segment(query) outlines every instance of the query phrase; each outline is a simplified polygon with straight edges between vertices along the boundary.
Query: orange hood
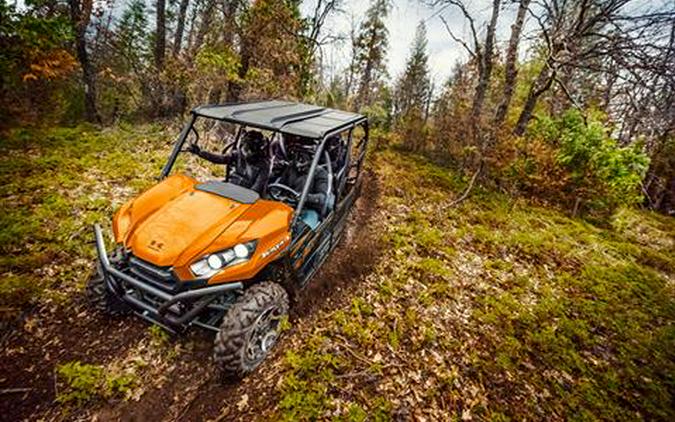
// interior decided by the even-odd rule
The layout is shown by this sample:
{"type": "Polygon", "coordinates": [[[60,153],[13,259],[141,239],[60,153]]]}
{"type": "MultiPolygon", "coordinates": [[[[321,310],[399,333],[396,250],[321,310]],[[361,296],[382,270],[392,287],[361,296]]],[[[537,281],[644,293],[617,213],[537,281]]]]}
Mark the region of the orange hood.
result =
{"type": "Polygon", "coordinates": [[[264,244],[268,243],[266,238],[276,238],[287,233],[289,223],[292,216],[292,210],[284,204],[272,201],[259,200],[251,204],[245,204],[214,194],[194,189],[197,180],[183,175],[175,175],[166,179],[120,209],[115,218],[113,226],[117,241],[124,244],[137,257],[159,266],[185,267],[205,254],[233,246],[237,243],[258,240],[264,244]]]}
{"type": "Polygon", "coordinates": [[[135,227],[127,243],[137,257],[160,266],[180,265],[180,257],[189,249],[205,249],[218,235],[229,227],[250,205],[240,204],[228,199],[202,191],[190,191],[181,194],[175,198],[167,202],[146,219],[135,227]]]}

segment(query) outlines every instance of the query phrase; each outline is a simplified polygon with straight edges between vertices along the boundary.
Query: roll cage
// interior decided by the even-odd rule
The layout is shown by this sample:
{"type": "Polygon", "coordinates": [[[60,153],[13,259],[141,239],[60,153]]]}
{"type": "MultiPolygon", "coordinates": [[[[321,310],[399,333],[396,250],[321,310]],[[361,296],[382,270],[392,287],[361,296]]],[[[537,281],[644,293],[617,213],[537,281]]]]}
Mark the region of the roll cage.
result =
{"type": "MultiPolygon", "coordinates": [[[[190,133],[194,132],[198,136],[195,126],[198,118],[212,119],[238,125],[234,142],[226,145],[226,149],[234,145],[239,151],[244,127],[273,132],[273,136],[291,135],[298,136],[315,145],[314,154],[303,189],[295,207],[291,227],[295,226],[303,210],[318,167],[323,155],[327,162],[329,177],[329,190],[334,190],[336,203],[340,200],[347,185],[359,177],[365,155],[369,130],[367,118],[362,115],[298,103],[275,101],[243,103],[197,107],[191,111],[190,119],[181,132],[161,173],[160,179],[166,178],[171,172],[180,153],[184,151],[183,147],[190,133]],[[333,169],[330,158],[325,150],[327,140],[336,135],[340,135],[347,132],[347,140],[345,160],[340,169],[333,169]],[[354,146],[354,130],[362,126],[364,133],[354,146]],[[337,186],[333,187],[333,182],[337,182],[337,186]]],[[[228,165],[228,176],[231,169],[228,165]]],[[[237,165],[241,165],[239,157],[237,165]]]]}

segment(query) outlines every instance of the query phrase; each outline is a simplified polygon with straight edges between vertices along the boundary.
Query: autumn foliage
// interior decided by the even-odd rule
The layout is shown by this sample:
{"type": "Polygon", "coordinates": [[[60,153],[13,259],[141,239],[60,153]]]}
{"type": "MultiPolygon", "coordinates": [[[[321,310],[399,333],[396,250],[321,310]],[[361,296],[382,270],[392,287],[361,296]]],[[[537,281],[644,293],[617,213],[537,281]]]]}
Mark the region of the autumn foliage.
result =
{"type": "Polygon", "coordinates": [[[60,121],[69,106],[68,94],[73,88],[73,77],[78,68],[78,63],[64,43],[71,36],[68,22],[60,16],[44,17],[36,13],[18,14],[13,6],[2,2],[0,10],[0,76],[3,82],[0,91],[0,127],[10,125],[33,123],[40,120],[44,123],[60,121]]]}

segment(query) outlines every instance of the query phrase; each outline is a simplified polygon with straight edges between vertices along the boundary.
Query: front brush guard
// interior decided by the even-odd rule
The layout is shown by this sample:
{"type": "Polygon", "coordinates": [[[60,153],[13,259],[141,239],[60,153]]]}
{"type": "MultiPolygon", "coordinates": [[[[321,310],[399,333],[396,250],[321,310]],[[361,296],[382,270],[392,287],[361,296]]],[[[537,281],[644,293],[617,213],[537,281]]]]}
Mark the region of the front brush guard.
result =
{"type": "Polygon", "coordinates": [[[176,294],[172,294],[157,288],[144,281],[133,277],[121,271],[110,264],[104,242],[102,231],[99,225],[95,223],[94,231],[98,258],[107,289],[118,298],[128,304],[144,318],[173,331],[177,329],[182,330],[191,324],[206,307],[222,293],[235,290],[243,290],[244,286],[241,282],[236,282],[190,290],[176,294]],[[140,298],[133,295],[133,289],[125,289],[123,282],[142,292],[153,296],[163,302],[157,308],[154,303],[149,303],[140,298]],[[183,312],[177,304],[186,304],[197,301],[194,305],[183,312]]]}

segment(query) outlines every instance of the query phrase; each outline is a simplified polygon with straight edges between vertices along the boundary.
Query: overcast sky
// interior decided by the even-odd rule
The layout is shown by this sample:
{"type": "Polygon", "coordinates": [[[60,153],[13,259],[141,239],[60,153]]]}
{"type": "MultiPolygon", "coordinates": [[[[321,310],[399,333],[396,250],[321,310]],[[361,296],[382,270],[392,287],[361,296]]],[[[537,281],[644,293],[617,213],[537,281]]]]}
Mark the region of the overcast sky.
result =
{"type": "MultiPolygon", "coordinates": [[[[392,0],[393,7],[386,21],[389,32],[389,47],[387,65],[390,76],[395,79],[403,72],[418,23],[424,19],[427,26],[429,62],[432,78],[437,84],[441,84],[450,76],[453,66],[457,60],[466,60],[468,56],[463,47],[451,39],[439,17],[443,16],[455,34],[462,39],[469,40],[470,35],[467,22],[455,6],[433,9],[426,6],[424,0],[392,0]]],[[[361,23],[372,0],[343,0],[342,11],[331,15],[324,29],[324,34],[343,35],[347,39],[352,22],[361,23]]],[[[324,63],[333,72],[342,72],[349,61],[350,49],[349,40],[339,43],[333,43],[323,47],[324,63]]],[[[467,8],[476,21],[479,36],[483,38],[491,10],[492,0],[464,0],[467,8]]],[[[510,34],[510,26],[515,18],[516,8],[512,3],[508,10],[502,10],[499,17],[497,29],[497,46],[503,48],[510,34]]],[[[625,9],[653,9],[675,0],[633,0],[625,9]]],[[[303,0],[301,8],[304,15],[311,15],[317,0],[303,0]]],[[[524,32],[525,38],[534,27],[533,23],[526,19],[524,32]]],[[[126,4],[127,0],[117,0],[116,12],[121,13],[120,4],[126,4]]],[[[15,0],[21,9],[25,0],[15,0]]],[[[156,0],[146,0],[150,5],[156,0]]],[[[150,27],[154,20],[148,19],[150,27]]],[[[523,54],[525,49],[521,48],[519,53],[523,54]]]]}
{"type": "MultiPolygon", "coordinates": [[[[430,8],[417,0],[394,0],[392,10],[386,21],[389,32],[388,70],[392,78],[398,77],[404,69],[418,23],[424,19],[427,26],[429,62],[432,78],[439,84],[444,82],[450,74],[456,60],[467,60],[467,54],[462,47],[451,39],[438,16],[439,12],[446,20],[456,35],[463,38],[469,35],[467,23],[456,8],[449,7],[444,10],[430,8]]],[[[348,35],[352,20],[359,22],[363,20],[370,1],[344,0],[343,12],[333,16],[326,26],[330,33],[348,35]]],[[[331,45],[324,48],[325,63],[333,66],[338,69],[343,68],[349,60],[349,43],[345,42],[340,45],[331,45]]],[[[488,19],[492,0],[469,0],[465,2],[469,10],[482,23],[488,19]]],[[[502,40],[508,39],[510,24],[516,11],[507,11],[500,18],[498,29],[498,37],[502,40]]],[[[309,15],[316,0],[305,0],[303,4],[303,12],[309,15]]],[[[479,26],[484,34],[485,25],[479,26]]]]}
{"type": "MultiPolygon", "coordinates": [[[[389,31],[388,71],[392,78],[398,77],[403,70],[415,33],[416,27],[422,19],[427,24],[429,61],[432,78],[438,83],[444,82],[448,77],[455,62],[459,59],[466,60],[467,55],[463,48],[451,39],[438,16],[439,9],[432,10],[424,5],[424,0],[392,0],[393,7],[385,22],[389,31]]],[[[343,0],[342,11],[331,16],[324,29],[324,35],[328,33],[348,37],[352,22],[361,23],[372,0],[343,0]]],[[[349,41],[338,43],[332,43],[323,48],[325,64],[333,67],[333,72],[342,71],[349,61],[350,50],[349,41]]],[[[456,9],[448,7],[441,12],[455,34],[463,38],[469,35],[466,21],[456,9]]],[[[489,17],[492,0],[464,0],[470,12],[482,25],[489,17]]],[[[500,24],[498,28],[498,36],[503,39],[508,39],[509,26],[515,14],[514,10],[500,14],[500,24]]],[[[302,13],[309,16],[313,11],[317,0],[303,0],[301,6],[302,13]]],[[[113,14],[120,16],[128,0],[116,0],[113,14]]],[[[8,0],[16,3],[20,9],[24,7],[25,0],[8,0]]],[[[150,6],[149,12],[154,13],[154,0],[145,0],[150,6]]],[[[151,29],[154,24],[154,17],[148,17],[148,24],[151,29]]],[[[479,27],[484,34],[485,24],[479,27]]],[[[106,0],[95,0],[96,4],[106,0]]]]}
{"type": "MultiPolygon", "coordinates": [[[[419,0],[392,0],[393,8],[386,21],[389,32],[388,70],[391,77],[396,78],[402,73],[419,21],[424,20],[427,26],[429,62],[432,78],[438,84],[442,84],[450,76],[453,66],[458,59],[464,61],[469,57],[462,46],[451,39],[439,17],[443,16],[455,35],[465,40],[470,40],[469,28],[466,20],[455,6],[439,7],[433,9],[424,5],[429,1],[419,0]]],[[[342,12],[331,17],[326,29],[330,33],[348,36],[352,21],[361,22],[372,0],[343,0],[342,12]]],[[[484,37],[485,31],[491,12],[493,0],[465,0],[464,2],[469,12],[475,19],[480,38],[484,37]]],[[[324,63],[333,65],[333,71],[342,71],[348,62],[350,50],[349,42],[345,42],[340,45],[332,44],[324,48],[324,63]]],[[[500,12],[497,27],[497,47],[504,49],[510,35],[510,27],[514,20],[517,9],[514,3],[508,2],[509,8],[500,12]]],[[[623,8],[624,12],[635,14],[645,13],[663,7],[674,0],[633,0],[623,8]]],[[[527,16],[524,27],[524,39],[519,50],[521,56],[526,52],[530,37],[536,32],[536,23],[527,16]]],[[[303,0],[302,10],[306,15],[310,15],[317,0],[303,0]]]]}

